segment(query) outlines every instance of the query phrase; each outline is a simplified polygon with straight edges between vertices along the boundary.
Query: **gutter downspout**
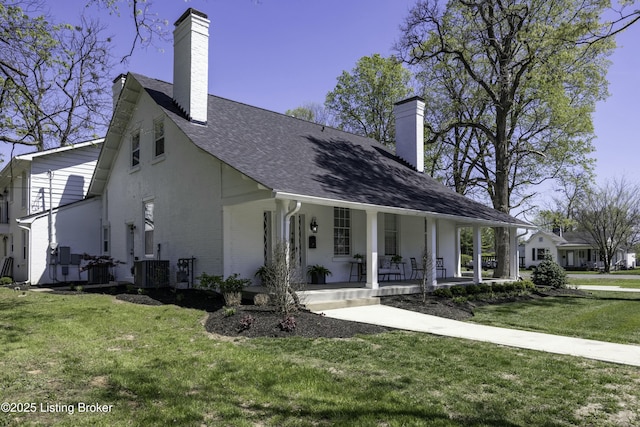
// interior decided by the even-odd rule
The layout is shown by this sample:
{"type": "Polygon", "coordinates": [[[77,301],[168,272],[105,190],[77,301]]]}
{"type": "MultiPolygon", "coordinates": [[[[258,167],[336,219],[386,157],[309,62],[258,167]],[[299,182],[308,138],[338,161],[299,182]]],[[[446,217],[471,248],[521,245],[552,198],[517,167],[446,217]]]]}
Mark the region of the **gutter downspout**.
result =
{"type": "Polygon", "coordinates": [[[285,243],[285,249],[287,268],[288,270],[290,259],[290,218],[298,212],[301,208],[301,202],[297,200],[294,200],[295,206],[292,208],[285,214],[283,227],[284,233],[283,239],[285,243]]]}

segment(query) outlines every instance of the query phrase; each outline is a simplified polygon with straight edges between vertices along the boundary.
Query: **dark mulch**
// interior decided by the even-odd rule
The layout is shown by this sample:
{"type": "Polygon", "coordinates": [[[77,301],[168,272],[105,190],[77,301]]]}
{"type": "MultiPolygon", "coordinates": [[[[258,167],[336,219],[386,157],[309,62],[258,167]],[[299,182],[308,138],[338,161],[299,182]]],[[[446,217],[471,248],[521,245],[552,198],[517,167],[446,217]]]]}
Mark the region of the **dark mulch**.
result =
{"type": "MultiPolygon", "coordinates": [[[[116,299],[132,303],[155,306],[169,304],[201,310],[209,313],[204,328],[211,333],[225,336],[254,338],[263,337],[348,338],[357,335],[376,334],[391,330],[390,328],[330,318],[305,310],[296,311],[288,318],[269,307],[254,306],[251,301],[246,301],[232,313],[224,307],[223,298],[218,294],[194,289],[174,290],[166,288],[158,289],[148,289],[138,293],[123,287],[111,287],[113,288],[89,289],[83,292],[113,294],[116,299]]],[[[424,304],[420,295],[400,295],[381,298],[381,303],[390,306],[456,320],[466,320],[473,316],[473,308],[488,304],[497,304],[555,296],[589,296],[586,292],[573,289],[539,289],[532,294],[528,295],[476,300],[463,303],[455,303],[451,300],[429,296],[424,304]]],[[[82,292],[58,290],[54,292],[59,293],[80,295],[82,292]]]]}

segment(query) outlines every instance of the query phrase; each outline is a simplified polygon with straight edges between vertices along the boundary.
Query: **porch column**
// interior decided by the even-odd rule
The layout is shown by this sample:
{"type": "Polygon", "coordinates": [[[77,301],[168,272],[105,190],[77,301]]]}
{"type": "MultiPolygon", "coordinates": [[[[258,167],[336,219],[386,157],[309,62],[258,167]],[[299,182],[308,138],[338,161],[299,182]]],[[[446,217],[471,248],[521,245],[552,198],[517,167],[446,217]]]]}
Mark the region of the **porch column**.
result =
{"type": "Polygon", "coordinates": [[[436,262],[437,254],[437,224],[436,219],[429,219],[427,222],[427,226],[428,230],[427,234],[428,246],[428,252],[431,257],[431,271],[426,273],[428,278],[431,278],[431,282],[430,286],[437,287],[437,260],[436,262]]]}
{"type": "Polygon", "coordinates": [[[281,242],[284,243],[288,241],[287,226],[285,219],[287,208],[288,200],[276,199],[276,236],[277,242],[281,242]]]}
{"type": "Polygon", "coordinates": [[[478,284],[482,282],[482,264],[481,260],[482,246],[482,241],[481,228],[476,225],[473,228],[473,244],[474,248],[473,253],[473,271],[474,283],[478,284]]]}
{"type": "Polygon", "coordinates": [[[518,247],[517,232],[517,228],[511,227],[509,229],[510,245],[509,249],[510,257],[510,275],[512,280],[518,280],[519,276],[519,256],[518,247]]]}
{"type": "Polygon", "coordinates": [[[378,211],[368,210],[366,212],[367,253],[366,268],[367,288],[376,289],[379,287],[378,278],[378,211]]]}
{"type": "Polygon", "coordinates": [[[461,266],[461,242],[460,244],[461,236],[461,228],[456,226],[455,240],[456,238],[455,245],[455,263],[454,277],[462,277],[461,266]]]}

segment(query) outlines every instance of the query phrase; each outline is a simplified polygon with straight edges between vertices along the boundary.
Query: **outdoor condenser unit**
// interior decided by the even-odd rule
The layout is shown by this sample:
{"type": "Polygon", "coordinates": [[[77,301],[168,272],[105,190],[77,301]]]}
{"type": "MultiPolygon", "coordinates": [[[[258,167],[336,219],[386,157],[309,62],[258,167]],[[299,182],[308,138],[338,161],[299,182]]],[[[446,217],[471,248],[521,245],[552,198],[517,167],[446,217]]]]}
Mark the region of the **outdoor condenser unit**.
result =
{"type": "Polygon", "coordinates": [[[134,262],[134,278],[135,286],[139,288],[151,288],[167,286],[169,285],[169,260],[142,260],[134,262]]]}

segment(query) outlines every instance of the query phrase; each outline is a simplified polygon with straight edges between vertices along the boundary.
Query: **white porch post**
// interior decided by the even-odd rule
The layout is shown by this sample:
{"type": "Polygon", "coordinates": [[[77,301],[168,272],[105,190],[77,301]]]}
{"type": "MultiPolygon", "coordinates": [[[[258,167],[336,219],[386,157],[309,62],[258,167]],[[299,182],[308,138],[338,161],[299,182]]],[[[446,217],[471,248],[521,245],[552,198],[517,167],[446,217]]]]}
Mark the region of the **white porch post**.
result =
{"type": "Polygon", "coordinates": [[[473,228],[473,244],[474,248],[473,253],[473,263],[474,283],[478,284],[482,282],[482,264],[481,260],[482,246],[482,241],[481,228],[476,225],[473,228]]]}
{"type": "Polygon", "coordinates": [[[288,200],[277,199],[276,202],[276,236],[277,242],[281,242],[284,243],[288,241],[287,225],[284,219],[286,215],[287,206],[288,200]]]}
{"type": "Polygon", "coordinates": [[[510,256],[510,275],[512,280],[518,280],[519,276],[519,257],[517,237],[517,228],[511,227],[509,228],[510,246],[509,250],[510,256]]]}
{"type": "Polygon", "coordinates": [[[378,211],[366,210],[367,251],[366,268],[367,288],[376,289],[379,287],[378,278],[378,211]]]}
{"type": "Polygon", "coordinates": [[[454,277],[462,277],[461,268],[461,246],[460,242],[461,238],[461,228],[456,226],[455,240],[456,238],[455,245],[455,263],[454,277]]]}
{"type": "Polygon", "coordinates": [[[437,224],[436,219],[429,219],[427,222],[428,234],[428,248],[431,255],[431,273],[424,272],[430,275],[432,282],[430,285],[434,287],[437,286],[437,272],[436,268],[437,248],[437,224]]]}

